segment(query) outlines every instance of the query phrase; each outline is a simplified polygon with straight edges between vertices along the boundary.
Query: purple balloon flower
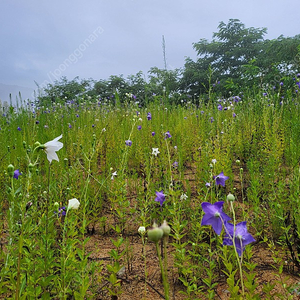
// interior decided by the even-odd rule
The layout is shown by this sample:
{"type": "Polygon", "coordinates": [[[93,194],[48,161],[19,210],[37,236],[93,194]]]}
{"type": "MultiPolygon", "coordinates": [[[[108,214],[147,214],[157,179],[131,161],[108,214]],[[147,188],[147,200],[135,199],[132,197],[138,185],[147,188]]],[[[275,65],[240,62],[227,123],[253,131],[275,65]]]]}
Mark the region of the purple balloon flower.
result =
{"type": "Polygon", "coordinates": [[[237,253],[241,256],[244,250],[246,245],[252,242],[256,242],[252,235],[248,233],[246,223],[248,222],[244,221],[239,223],[235,226],[235,234],[234,231],[234,225],[225,221],[224,225],[226,233],[223,241],[223,245],[233,246],[233,235],[234,237],[234,242],[236,247],[237,253]]]}
{"type": "Polygon", "coordinates": [[[152,116],[150,112],[148,112],[147,115],[147,120],[152,120],[152,116]]]}
{"type": "Polygon", "coordinates": [[[150,133],[152,134],[153,137],[155,134],[155,132],[150,133]]]}
{"type": "Polygon", "coordinates": [[[216,185],[220,185],[224,187],[225,187],[225,181],[229,179],[229,177],[224,175],[223,170],[219,175],[212,177],[215,179],[216,185]]]}
{"type": "Polygon", "coordinates": [[[138,128],[136,129],[141,130],[142,126],[140,125],[136,127],[138,128]]]}
{"type": "Polygon", "coordinates": [[[213,204],[207,202],[203,202],[201,205],[203,210],[205,214],[202,219],[201,224],[201,226],[206,225],[211,225],[216,234],[220,235],[220,234],[222,230],[222,226],[225,221],[229,221],[231,219],[228,215],[223,212],[223,206],[224,202],[220,201],[213,204]]]}
{"type": "Polygon", "coordinates": [[[221,111],[222,111],[223,108],[221,104],[218,105],[218,110],[221,111]]]}
{"type": "Polygon", "coordinates": [[[19,127],[16,128],[18,129],[16,130],[21,131],[21,128],[19,127]]]}
{"type": "Polygon", "coordinates": [[[159,192],[156,192],[156,196],[157,196],[155,199],[155,201],[160,203],[161,207],[162,206],[165,200],[165,195],[163,194],[163,190],[159,192]]]}
{"type": "Polygon", "coordinates": [[[13,178],[18,179],[19,176],[23,174],[19,171],[19,169],[15,170],[14,173],[13,178]]]}
{"type": "Polygon", "coordinates": [[[172,137],[169,131],[168,130],[165,134],[165,139],[170,138],[172,137]]]}
{"type": "MultiPolygon", "coordinates": [[[[63,216],[67,215],[66,214],[66,207],[64,206],[60,208],[59,207],[58,213],[58,217],[63,216]]],[[[55,214],[58,212],[54,212],[55,214]]]]}
{"type": "Polygon", "coordinates": [[[178,167],[178,165],[179,165],[177,161],[176,161],[172,164],[174,168],[178,167]]]}
{"type": "Polygon", "coordinates": [[[132,145],[132,141],[130,140],[126,140],[125,143],[127,146],[131,146],[132,145]]]}

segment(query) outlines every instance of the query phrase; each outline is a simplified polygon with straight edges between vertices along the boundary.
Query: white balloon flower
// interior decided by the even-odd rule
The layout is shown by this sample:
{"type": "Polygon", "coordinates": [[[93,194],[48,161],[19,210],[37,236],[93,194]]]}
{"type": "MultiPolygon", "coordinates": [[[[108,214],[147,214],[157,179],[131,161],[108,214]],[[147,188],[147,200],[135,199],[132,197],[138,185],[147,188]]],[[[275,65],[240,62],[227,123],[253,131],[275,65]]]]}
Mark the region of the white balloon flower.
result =
{"type": "Polygon", "coordinates": [[[158,148],[152,148],[152,155],[158,156],[157,155],[161,152],[159,152],[158,148]]]}
{"type": "Polygon", "coordinates": [[[74,198],[72,200],[71,198],[68,202],[68,209],[67,207],[68,211],[70,209],[78,209],[78,208],[80,204],[81,203],[77,200],[79,199],[74,198]]]}
{"type": "Polygon", "coordinates": [[[56,153],[56,151],[58,151],[63,147],[63,143],[58,141],[58,140],[62,138],[62,135],[60,135],[60,136],[51,141],[48,142],[44,144],[44,151],[45,151],[47,155],[47,159],[48,159],[50,163],[54,160],[59,161],[59,159],[56,153]]]}

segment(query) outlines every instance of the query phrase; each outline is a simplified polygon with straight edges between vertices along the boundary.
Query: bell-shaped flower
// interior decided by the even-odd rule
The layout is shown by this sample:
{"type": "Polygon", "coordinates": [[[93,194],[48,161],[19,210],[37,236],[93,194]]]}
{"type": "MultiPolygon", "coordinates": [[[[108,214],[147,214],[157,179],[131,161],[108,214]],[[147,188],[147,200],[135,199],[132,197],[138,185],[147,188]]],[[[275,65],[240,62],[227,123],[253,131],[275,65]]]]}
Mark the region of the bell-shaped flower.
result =
{"type": "Polygon", "coordinates": [[[215,180],[216,185],[220,185],[224,187],[225,187],[225,181],[229,179],[229,177],[224,175],[223,171],[218,175],[213,177],[215,180]]]}
{"type": "Polygon", "coordinates": [[[127,146],[131,146],[132,145],[132,141],[130,140],[126,140],[125,143],[127,146]]]}
{"type": "Polygon", "coordinates": [[[116,171],[112,173],[111,180],[114,180],[114,177],[117,176],[117,171],[116,171]]]}
{"type": "Polygon", "coordinates": [[[230,220],[231,219],[228,215],[223,212],[223,206],[224,202],[220,201],[213,204],[212,204],[208,202],[203,202],[201,205],[203,210],[205,214],[202,219],[201,223],[201,227],[203,225],[211,225],[216,234],[220,235],[220,234],[222,230],[223,223],[230,220]]]}
{"type": "Polygon", "coordinates": [[[58,140],[62,138],[62,135],[60,135],[60,136],[51,141],[48,142],[41,146],[47,154],[47,158],[51,164],[52,160],[60,161],[56,153],[58,151],[63,147],[63,143],[58,140]]]}
{"type": "Polygon", "coordinates": [[[159,192],[156,192],[156,196],[157,196],[155,199],[155,201],[160,203],[161,207],[162,206],[165,200],[165,196],[163,192],[163,190],[159,192]]]}
{"type": "Polygon", "coordinates": [[[159,152],[158,148],[152,148],[152,155],[158,156],[157,155],[161,152],[159,152]]]}
{"type": "Polygon", "coordinates": [[[245,246],[250,243],[255,242],[255,240],[252,235],[248,233],[247,228],[246,221],[241,222],[235,225],[235,233],[234,230],[234,225],[225,221],[224,225],[226,234],[223,241],[223,245],[233,246],[233,240],[238,254],[240,257],[245,249],[245,246]]]}
{"type": "Polygon", "coordinates": [[[22,173],[18,170],[20,169],[18,169],[14,171],[13,178],[18,179],[21,174],[22,176],[22,173]]]}
{"type": "Polygon", "coordinates": [[[78,208],[80,204],[81,203],[77,200],[79,199],[74,198],[72,200],[71,198],[68,202],[68,209],[67,207],[68,211],[70,209],[78,209],[78,208]]]}

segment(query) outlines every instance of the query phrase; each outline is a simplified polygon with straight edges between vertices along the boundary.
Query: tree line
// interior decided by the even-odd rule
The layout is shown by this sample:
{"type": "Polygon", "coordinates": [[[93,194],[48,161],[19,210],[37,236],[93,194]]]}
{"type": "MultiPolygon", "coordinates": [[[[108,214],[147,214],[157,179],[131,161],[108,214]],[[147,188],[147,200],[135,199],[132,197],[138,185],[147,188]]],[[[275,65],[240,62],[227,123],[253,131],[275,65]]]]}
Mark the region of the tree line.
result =
{"type": "Polygon", "coordinates": [[[155,95],[164,95],[172,101],[177,101],[183,97],[199,98],[200,94],[209,96],[212,91],[228,94],[236,94],[246,89],[269,89],[277,87],[281,84],[288,88],[294,84],[295,78],[300,71],[300,34],[293,37],[285,37],[281,35],[277,38],[271,40],[263,38],[267,33],[267,28],[247,28],[239,19],[230,19],[227,23],[219,22],[218,31],[213,33],[212,40],[202,39],[192,45],[197,54],[197,60],[187,58],[183,67],[179,69],[170,70],[153,67],[149,70],[147,76],[141,71],[134,75],[127,76],[125,79],[123,75],[112,75],[107,79],[96,80],[90,79],[79,79],[79,76],[70,81],[65,77],[46,86],[37,98],[39,103],[54,103],[63,99],[73,100],[83,96],[98,97],[110,99],[116,92],[122,101],[130,92],[142,104],[150,100],[155,95]]]}

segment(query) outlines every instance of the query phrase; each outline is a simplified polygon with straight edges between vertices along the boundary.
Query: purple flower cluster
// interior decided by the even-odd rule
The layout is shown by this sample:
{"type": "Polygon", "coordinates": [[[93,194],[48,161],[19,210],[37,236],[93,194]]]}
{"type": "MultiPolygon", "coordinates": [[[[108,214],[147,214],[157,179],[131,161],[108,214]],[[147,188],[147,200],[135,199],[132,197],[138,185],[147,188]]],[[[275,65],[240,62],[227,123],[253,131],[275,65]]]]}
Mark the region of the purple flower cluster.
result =
{"type": "Polygon", "coordinates": [[[57,212],[53,212],[56,214],[57,213],[58,215],[58,217],[63,216],[67,215],[66,214],[66,207],[64,206],[60,208],[59,207],[58,212],[57,212]]]}
{"type": "Polygon", "coordinates": [[[202,219],[201,226],[206,225],[211,225],[216,234],[220,235],[224,224],[225,234],[223,241],[223,245],[232,246],[234,245],[239,256],[241,256],[244,250],[246,245],[251,243],[255,241],[253,237],[247,230],[246,221],[241,222],[235,225],[228,222],[232,219],[223,212],[223,206],[224,202],[220,201],[213,204],[204,201],[201,205],[203,210],[205,214],[202,219]]]}

